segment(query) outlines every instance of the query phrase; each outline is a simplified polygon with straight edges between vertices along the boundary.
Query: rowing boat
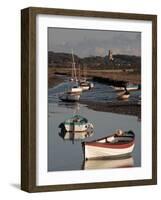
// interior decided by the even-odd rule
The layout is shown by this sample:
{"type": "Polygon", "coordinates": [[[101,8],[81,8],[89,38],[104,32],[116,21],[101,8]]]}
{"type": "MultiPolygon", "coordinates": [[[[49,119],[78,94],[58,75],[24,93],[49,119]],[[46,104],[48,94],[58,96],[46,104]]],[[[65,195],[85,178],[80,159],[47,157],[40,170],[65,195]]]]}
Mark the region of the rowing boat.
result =
{"type": "Polygon", "coordinates": [[[82,142],[82,144],[84,155],[84,159],[86,160],[90,159],[94,159],[120,157],[131,154],[134,148],[135,144],[135,135],[132,130],[125,132],[118,130],[117,132],[112,135],[108,136],[95,140],[86,142],[82,142]]]}

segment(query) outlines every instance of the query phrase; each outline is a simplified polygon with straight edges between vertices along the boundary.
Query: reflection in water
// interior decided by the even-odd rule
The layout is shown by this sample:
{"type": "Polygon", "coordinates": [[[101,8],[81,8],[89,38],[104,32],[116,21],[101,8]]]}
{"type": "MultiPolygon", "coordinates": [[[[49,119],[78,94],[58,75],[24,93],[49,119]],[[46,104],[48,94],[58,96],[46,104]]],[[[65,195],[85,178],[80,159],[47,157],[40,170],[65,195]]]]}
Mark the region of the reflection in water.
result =
{"type": "Polygon", "coordinates": [[[86,170],[97,169],[101,169],[116,168],[120,168],[133,167],[134,165],[134,160],[132,156],[128,157],[127,157],[119,159],[109,160],[111,159],[107,160],[88,160],[83,162],[83,164],[82,169],[86,170]]]}
{"type": "Polygon", "coordinates": [[[75,114],[79,112],[80,108],[80,103],[76,102],[58,102],[58,106],[62,107],[63,108],[68,108],[73,110],[73,114],[75,114]]]}
{"type": "Polygon", "coordinates": [[[76,140],[82,140],[93,135],[94,132],[92,130],[91,132],[89,131],[75,132],[69,132],[61,131],[59,134],[60,138],[61,137],[65,140],[73,140],[71,141],[76,140]]]}

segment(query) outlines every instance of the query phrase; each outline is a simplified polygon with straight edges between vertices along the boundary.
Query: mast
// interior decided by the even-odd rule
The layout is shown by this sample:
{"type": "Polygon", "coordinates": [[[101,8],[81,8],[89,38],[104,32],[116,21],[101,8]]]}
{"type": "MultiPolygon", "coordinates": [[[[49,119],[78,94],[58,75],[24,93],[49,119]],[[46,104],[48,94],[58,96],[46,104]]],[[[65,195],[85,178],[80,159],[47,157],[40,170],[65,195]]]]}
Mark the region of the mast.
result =
{"type": "Polygon", "coordinates": [[[87,66],[86,65],[87,64],[83,65],[83,75],[85,81],[86,79],[87,73],[86,69],[87,71],[87,66]]]}
{"type": "Polygon", "coordinates": [[[74,57],[73,50],[72,48],[72,60],[73,72],[75,80],[76,81],[77,81],[76,70],[74,57]]]}
{"type": "Polygon", "coordinates": [[[81,73],[80,69],[80,65],[79,63],[78,72],[78,78],[80,82],[81,76],[80,71],[81,73]]]}
{"type": "Polygon", "coordinates": [[[73,63],[72,62],[72,66],[71,77],[73,81],[74,78],[73,67],[73,63]]]}

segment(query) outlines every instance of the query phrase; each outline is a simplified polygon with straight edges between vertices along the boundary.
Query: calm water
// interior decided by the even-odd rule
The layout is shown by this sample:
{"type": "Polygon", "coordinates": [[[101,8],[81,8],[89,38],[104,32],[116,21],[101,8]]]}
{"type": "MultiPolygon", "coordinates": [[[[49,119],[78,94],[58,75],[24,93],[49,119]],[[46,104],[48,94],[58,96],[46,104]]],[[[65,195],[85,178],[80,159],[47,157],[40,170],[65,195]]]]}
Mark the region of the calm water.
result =
{"type": "MultiPolygon", "coordinates": [[[[78,103],[64,103],[58,100],[57,95],[65,89],[67,83],[64,83],[59,85],[54,88],[49,89],[48,93],[49,95],[48,102],[48,171],[76,170],[80,170],[84,167],[83,154],[80,140],[75,140],[74,143],[69,140],[64,140],[59,136],[60,130],[58,127],[60,123],[76,114],[79,114],[87,118],[94,126],[94,135],[90,137],[85,139],[86,141],[96,139],[108,135],[112,133],[117,129],[129,130],[133,130],[136,135],[136,143],[135,148],[132,154],[132,157],[135,167],[139,167],[141,164],[141,124],[137,117],[133,116],[123,115],[106,112],[96,111],[89,109],[86,105],[78,103]]],[[[92,90],[84,93],[81,98],[86,99],[93,101],[111,101],[116,100],[116,94],[111,87],[106,85],[100,84],[95,83],[95,88],[92,90]]],[[[135,99],[140,95],[138,91],[134,92],[130,100],[135,99]]],[[[98,163],[99,168],[101,168],[101,165],[105,167],[105,163],[98,163]]],[[[112,165],[112,163],[109,164],[112,165]]]]}

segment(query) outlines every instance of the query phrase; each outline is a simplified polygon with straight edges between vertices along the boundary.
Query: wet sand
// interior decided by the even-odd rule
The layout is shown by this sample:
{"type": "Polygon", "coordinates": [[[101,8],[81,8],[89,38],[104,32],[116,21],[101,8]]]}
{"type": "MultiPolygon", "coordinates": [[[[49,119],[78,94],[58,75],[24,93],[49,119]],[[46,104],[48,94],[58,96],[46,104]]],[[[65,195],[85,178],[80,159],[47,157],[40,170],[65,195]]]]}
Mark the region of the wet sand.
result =
{"type": "Polygon", "coordinates": [[[103,73],[97,74],[93,77],[109,78],[108,79],[119,81],[123,81],[135,84],[140,84],[141,82],[141,74],[137,73],[123,72],[119,72],[121,73],[103,73]]]}
{"type": "Polygon", "coordinates": [[[80,101],[80,103],[88,105],[87,106],[87,107],[93,110],[97,111],[108,112],[120,114],[136,116],[140,119],[141,119],[141,105],[138,105],[137,102],[132,102],[134,103],[126,101],[113,103],[107,102],[108,103],[100,102],[96,102],[84,101],[80,101]]]}
{"type": "Polygon", "coordinates": [[[48,74],[48,88],[52,88],[52,87],[56,86],[64,81],[63,77],[58,76],[54,74],[50,74],[49,76],[48,74]]]}

